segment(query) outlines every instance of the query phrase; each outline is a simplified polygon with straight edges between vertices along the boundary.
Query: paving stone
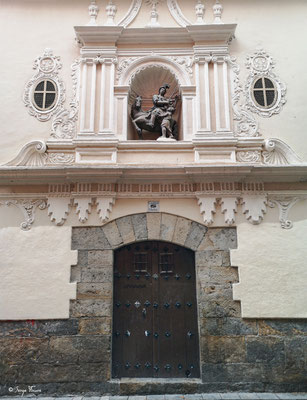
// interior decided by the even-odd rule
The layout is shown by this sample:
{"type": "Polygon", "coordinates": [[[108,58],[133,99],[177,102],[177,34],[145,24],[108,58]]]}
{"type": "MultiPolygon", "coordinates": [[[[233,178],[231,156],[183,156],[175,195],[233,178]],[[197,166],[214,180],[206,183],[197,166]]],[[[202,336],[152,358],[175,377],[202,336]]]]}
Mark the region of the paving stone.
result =
{"type": "Polygon", "coordinates": [[[113,248],[117,247],[124,242],[121,236],[117,225],[115,221],[112,221],[103,226],[103,230],[106,237],[108,241],[113,248]]]}
{"type": "Polygon", "coordinates": [[[219,400],[221,399],[221,395],[218,393],[205,393],[207,394],[202,394],[202,396],[203,400],[219,400]]]}
{"type": "Polygon", "coordinates": [[[189,248],[193,250],[197,250],[201,242],[205,236],[208,230],[208,228],[193,221],[188,234],[184,245],[189,248]]]}
{"type": "Polygon", "coordinates": [[[276,400],[277,398],[277,396],[273,393],[258,393],[258,398],[261,400],[276,400]]]}
{"type": "Polygon", "coordinates": [[[184,400],[185,398],[185,396],[184,395],[176,394],[171,394],[173,395],[166,394],[165,396],[165,400],[184,400]]]}
{"type": "Polygon", "coordinates": [[[187,236],[190,230],[192,223],[192,221],[181,217],[177,217],[174,233],[173,240],[173,242],[178,244],[180,245],[184,245],[186,241],[187,236]]]}
{"type": "Polygon", "coordinates": [[[203,398],[201,393],[196,393],[198,394],[192,394],[184,395],[185,400],[202,400],[203,398]]]}
{"type": "Polygon", "coordinates": [[[298,399],[297,394],[293,393],[276,393],[276,397],[281,400],[296,400],[298,399]]]}
{"type": "Polygon", "coordinates": [[[171,242],[173,238],[174,234],[175,227],[177,219],[177,217],[170,214],[162,214],[160,230],[160,239],[163,240],[171,242]]]}
{"type": "Polygon", "coordinates": [[[120,218],[116,220],[116,223],[120,234],[124,244],[135,242],[135,236],[132,223],[131,218],[130,216],[125,216],[127,217],[120,218]]]}
{"type": "Polygon", "coordinates": [[[129,395],[128,400],[146,400],[146,396],[130,396],[129,395]]]}
{"type": "Polygon", "coordinates": [[[238,393],[239,397],[240,400],[259,400],[259,397],[257,393],[238,393]]]}
{"type": "Polygon", "coordinates": [[[165,400],[165,395],[148,395],[147,398],[147,400],[165,400]]]}
{"type": "Polygon", "coordinates": [[[135,235],[135,239],[138,241],[145,240],[149,239],[148,238],[147,223],[147,219],[146,214],[137,214],[131,216],[131,219],[135,235]]]}
{"type": "Polygon", "coordinates": [[[221,393],[220,396],[221,394],[221,399],[230,400],[238,400],[239,398],[239,397],[238,393],[221,393]]]}
{"type": "Polygon", "coordinates": [[[148,236],[148,240],[160,240],[161,217],[161,213],[148,213],[146,214],[147,220],[148,236]]]}
{"type": "Polygon", "coordinates": [[[128,396],[112,396],[111,399],[114,400],[127,400],[128,398],[128,396]]]}

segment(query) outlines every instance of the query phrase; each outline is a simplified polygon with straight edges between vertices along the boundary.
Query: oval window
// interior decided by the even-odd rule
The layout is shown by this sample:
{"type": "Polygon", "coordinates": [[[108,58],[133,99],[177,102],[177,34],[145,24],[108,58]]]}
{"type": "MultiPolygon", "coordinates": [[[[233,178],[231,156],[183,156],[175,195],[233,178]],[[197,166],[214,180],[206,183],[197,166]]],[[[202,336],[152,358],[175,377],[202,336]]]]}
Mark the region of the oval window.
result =
{"type": "Polygon", "coordinates": [[[58,92],[56,83],[48,79],[45,79],[38,82],[33,92],[33,101],[34,105],[38,110],[43,111],[49,111],[55,106],[57,98],[57,94],[58,92]]]}
{"type": "Polygon", "coordinates": [[[254,82],[252,89],[253,98],[256,104],[256,106],[263,108],[271,108],[276,103],[277,99],[277,90],[274,82],[270,79],[266,77],[260,77],[262,78],[257,78],[254,82]]]}

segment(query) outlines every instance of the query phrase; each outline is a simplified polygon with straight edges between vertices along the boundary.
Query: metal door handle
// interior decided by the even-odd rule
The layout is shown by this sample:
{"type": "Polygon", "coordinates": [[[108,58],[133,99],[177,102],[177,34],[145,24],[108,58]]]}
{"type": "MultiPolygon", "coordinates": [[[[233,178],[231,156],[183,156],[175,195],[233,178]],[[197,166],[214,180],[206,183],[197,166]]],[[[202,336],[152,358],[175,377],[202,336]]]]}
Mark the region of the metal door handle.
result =
{"type": "Polygon", "coordinates": [[[147,313],[145,308],[144,307],[142,311],[143,317],[146,317],[146,313],[147,313]]]}

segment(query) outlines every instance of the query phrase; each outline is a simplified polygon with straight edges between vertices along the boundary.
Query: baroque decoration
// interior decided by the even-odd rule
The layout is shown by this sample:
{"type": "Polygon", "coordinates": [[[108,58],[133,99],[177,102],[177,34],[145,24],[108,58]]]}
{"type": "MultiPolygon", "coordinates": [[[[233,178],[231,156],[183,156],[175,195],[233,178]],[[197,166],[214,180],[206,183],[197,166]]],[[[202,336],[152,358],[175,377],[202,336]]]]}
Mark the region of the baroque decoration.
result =
{"type": "MultiPolygon", "coordinates": [[[[270,117],[274,114],[279,114],[286,101],[285,97],[286,95],[286,85],[272,72],[275,67],[275,63],[271,56],[262,49],[256,51],[253,55],[247,56],[246,66],[250,71],[245,87],[246,108],[251,111],[263,117],[270,117]],[[271,106],[266,107],[262,107],[257,103],[253,97],[253,91],[255,83],[260,78],[268,78],[273,83],[274,89],[277,92],[275,96],[276,98],[274,102],[272,102],[271,106]]],[[[265,92],[263,96],[266,96],[265,92]]]]}
{"type": "Polygon", "coordinates": [[[62,67],[62,63],[60,61],[60,57],[53,55],[52,49],[46,48],[42,56],[37,57],[34,62],[33,69],[37,71],[27,83],[24,90],[23,100],[29,112],[29,114],[41,121],[47,121],[62,107],[65,100],[65,89],[63,81],[58,76],[59,71],[62,67]],[[53,86],[55,93],[55,101],[51,108],[44,110],[43,108],[39,109],[37,105],[34,101],[34,91],[38,84],[45,80],[50,82],[53,86]]]}
{"type": "Polygon", "coordinates": [[[264,192],[264,185],[260,182],[241,183],[237,182],[208,182],[192,184],[141,184],[99,184],[81,183],[73,185],[65,184],[57,184],[49,185],[49,193],[36,195],[34,199],[15,196],[12,200],[1,196],[4,200],[0,204],[9,206],[14,205],[21,210],[25,219],[21,226],[22,230],[29,230],[34,222],[36,208],[43,210],[48,207],[48,213],[50,220],[58,226],[63,226],[73,208],[81,223],[86,223],[94,207],[101,224],[107,222],[110,218],[113,206],[117,198],[138,198],[151,199],[163,195],[164,198],[187,198],[196,199],[205,225],[209,226],[214,223],[216,214],[220,213],[224,215],[225,224],[231,226],[235,224],[237,215],[239,211],[244,215],[249,223],[256,225],[262,222],[267,211],[267,206],[271,207],[279,206],[279,220],[283,229],[290,229],[293,225],[288,216],[290,210],[298,201],[307,200],[307,195],[293,195],[289,194],[279,195],[268,194],[264,192]]]}

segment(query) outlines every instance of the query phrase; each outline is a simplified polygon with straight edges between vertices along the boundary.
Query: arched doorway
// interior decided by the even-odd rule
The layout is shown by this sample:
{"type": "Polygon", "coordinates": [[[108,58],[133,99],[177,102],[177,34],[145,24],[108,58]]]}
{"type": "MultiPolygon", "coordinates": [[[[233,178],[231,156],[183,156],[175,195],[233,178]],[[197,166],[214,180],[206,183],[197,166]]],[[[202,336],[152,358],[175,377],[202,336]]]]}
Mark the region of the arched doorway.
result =
{"type": "Polygon", "coordinates": [[[124,246],[115,251],[114,257],[113,328],[112,365],[112,378],[132,377],[177,378],[189,377],[194,378],[200,376],[199,359],[199,350],[194,252],[179,245],[161,241],[143,241],[124,246]]]}

